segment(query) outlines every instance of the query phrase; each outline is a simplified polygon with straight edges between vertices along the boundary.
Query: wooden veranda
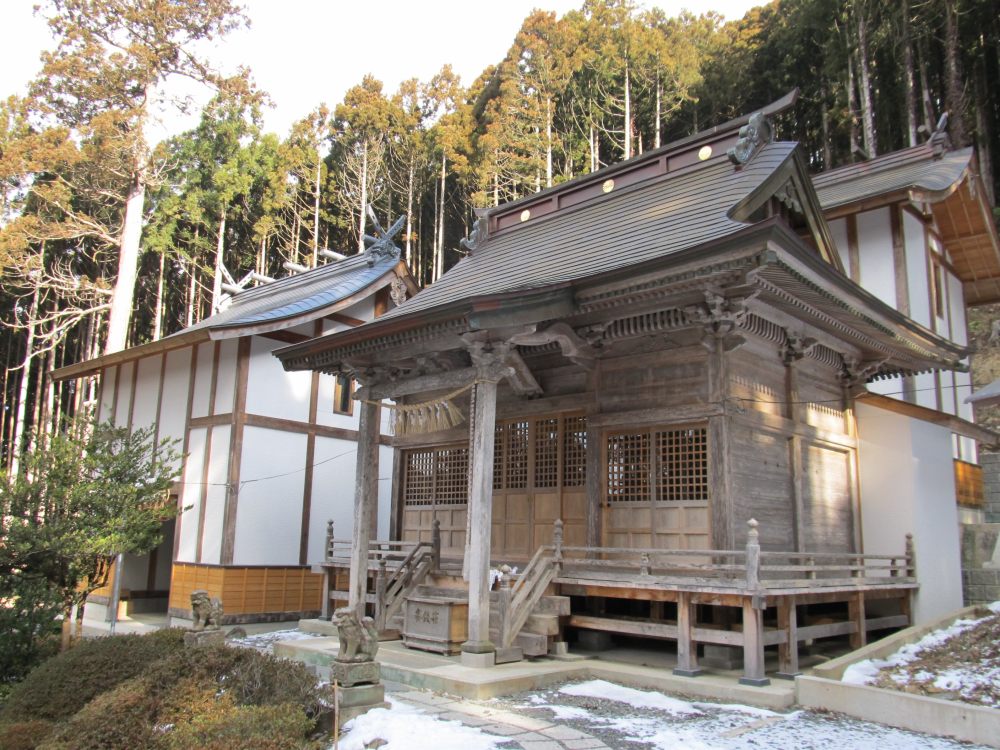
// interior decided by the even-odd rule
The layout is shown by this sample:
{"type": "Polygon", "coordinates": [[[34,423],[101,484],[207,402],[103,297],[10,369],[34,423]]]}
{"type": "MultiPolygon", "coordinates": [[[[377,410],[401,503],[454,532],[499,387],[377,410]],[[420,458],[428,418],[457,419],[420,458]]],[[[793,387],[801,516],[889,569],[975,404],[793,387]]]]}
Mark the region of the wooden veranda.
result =
{"type": "MultiPolygon", "coordinates": [[[[890,555],[764,551],[760,547],[757,521],[750,520],[746,548],[739,550],[672,550],[563,545],[562,521],[556,521],[552,543],[539,547],[527,565],[519,573],[494,560],[501,575],[497,583],[499,621],[495,636],[499,653],[510,649],[539,599],[548,593],[575,598],[583,606],[560,619],[559,641],[563,641],[565,627],[677,642],[677,665],[673,673],[684,676],[700,675],[698,645],[718,645],[742,650],[744,684],[759,686],[768,684],[764,666],[764,648],[778,646],[778,677],[792,678],[799,673],[799,643],[848,635],[852,649],[866,644],[867,632],[909,626],[912,594],[917,589],[913,543],[908,534],[903,552],[890,555]],[[846,604],[846,617],[800,621],[800,609],[829,604],[846,604]],[[603,607],[608,600],[649,603],[649,614],[638,617],[606,612],[603,607]],[[894,612],[869,616],[869,603],[895,602],[894,612]]],[[[364,598],[381,631],[390,636],[408,627],[402,614],[406,599],[426,580],[451,573],[452,581],[460,579],[461,561],[440,558],[440,535],[436,533],[430,542],[371,541],[364,598]]],[[[331,522],[324,561],[315,567],[327,576],[326,605],[348,598],[339,584],[350,565],[351,539],[335,539],[331,522]]]]}

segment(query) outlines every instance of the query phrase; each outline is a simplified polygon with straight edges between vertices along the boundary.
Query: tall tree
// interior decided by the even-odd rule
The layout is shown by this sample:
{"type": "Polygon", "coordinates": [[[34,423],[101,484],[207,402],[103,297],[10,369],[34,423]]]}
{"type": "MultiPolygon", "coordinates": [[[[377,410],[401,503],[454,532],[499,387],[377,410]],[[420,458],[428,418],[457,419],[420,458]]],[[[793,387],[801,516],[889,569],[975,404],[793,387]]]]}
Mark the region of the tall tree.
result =
{"type": "Polygon", "coordinates": [[[117,265],[105,352],[124,349],[133,301],[146,190],[154,170],[148,138],[149,119],[165,96],[163,85],[175,76],[218,85],[222,80],[193,50],[198,42],[211,41],[238,26],[245,20],[237,5],[229,0],[51,0],[46,7],[50,26],[58,41],[55,51],[43,55],[43,70],[31,88],[32,103],[43,124],[55,123],[71,130],[77,139],[98,141],[104,144],[115,177],[105,194],[113,209],[108,217],[77,216],[86,225],[88,219],[94,218],[93,231],[117,253],[117,265]]]}

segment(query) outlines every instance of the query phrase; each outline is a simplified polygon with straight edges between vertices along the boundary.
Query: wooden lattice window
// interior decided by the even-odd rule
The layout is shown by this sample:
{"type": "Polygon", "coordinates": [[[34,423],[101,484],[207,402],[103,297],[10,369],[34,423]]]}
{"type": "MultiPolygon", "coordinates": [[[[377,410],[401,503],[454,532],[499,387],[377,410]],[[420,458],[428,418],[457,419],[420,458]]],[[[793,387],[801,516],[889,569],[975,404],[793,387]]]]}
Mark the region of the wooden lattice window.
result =
{"type": "Polygon", "coordinates": [[[650,437],[648,433],[614,434],[608,436],[607,452],[608,472],[608,502],[641,502],[650,500],[650,437]]]}
{"type": "Polygon", "coordinates": [[[534,488],[558,488],[559,476],[559,418],[547,418],[535,420],[534,457],[534,488]]]}
{"type": "Polygon", "coordinates": [[[528,475],[529,433],[529,423],[525,421],[510,422],[504,426],[506,455],[505,459],[506,469],[505,486],[509,489],[522,489],[527,487],[528,475]]]}
{"type": "Polygon", "coordinates": [[[709,500],[707,430],[703,427],[670,429],[647,429],[641,431],[609,434],[607,438],[607,497],[609,502],[648,502],[654,499],[659,502],[701,502],[709,500]]]}
{"type": "Polygon", "coordinates": [[[707,431],[703,428],[691,428],[656,432],[658,463],[658,499],[667,502],[708,500],[707,431]]]}
{"type": "Polygon", "coordinates": [[[433,449],[405,451],[404,468],[404,485],[403,498],[405,506],[455,505],[467,503],[469,460],[469,450],[463,446],[455,446],[433,449]]]}
{"type": "Polygon", "coordinates": [[[586,417],[579,416],[564,418],[563,451],[564,455],[563,464],[563,487],[579,487],[584,486],[586,478],[586,462],[587,434],[586,417]]]}

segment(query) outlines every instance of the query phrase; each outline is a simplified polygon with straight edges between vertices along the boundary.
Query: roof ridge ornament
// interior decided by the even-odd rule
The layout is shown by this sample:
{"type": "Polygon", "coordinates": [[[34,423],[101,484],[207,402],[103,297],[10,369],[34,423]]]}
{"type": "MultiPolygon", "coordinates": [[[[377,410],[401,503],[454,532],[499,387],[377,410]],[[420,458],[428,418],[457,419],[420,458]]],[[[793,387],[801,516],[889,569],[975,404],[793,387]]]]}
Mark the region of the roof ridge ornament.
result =
{"type": "Polygon", "coordinates": [[[376,217],[373,207],[370,203],[367,208],[368,215],[377,232],[377,236],[363,235],[363,240],[366,246],[365,255],[368,266],[372,267],[382,257],[398,258],[401,254],[400,248],[394,244],[393,239],[398,235],[402,228],[405,220],[405,214],[400,215],[388,230],[383,229],[376,217]]]}
{"type": "Polygon", "coordinates": [[[762,111],[758,111],[750,116],[747,124],[741,127],[738,133],[739,139],[734,146],[727,151],[727,155],[732,163],[738,165],[745,165],[765,146],[774,140],[774,129],[772,124],[762,111]]]}
{"type": "Polygon", "coordinates": [[[481,247],[488,240],[489,228],[488,209],[474,209],[477,218],[473,225],[473,228],[468,237],[460,240],[460,244],[461,248],[470,254],[481,247]]]}

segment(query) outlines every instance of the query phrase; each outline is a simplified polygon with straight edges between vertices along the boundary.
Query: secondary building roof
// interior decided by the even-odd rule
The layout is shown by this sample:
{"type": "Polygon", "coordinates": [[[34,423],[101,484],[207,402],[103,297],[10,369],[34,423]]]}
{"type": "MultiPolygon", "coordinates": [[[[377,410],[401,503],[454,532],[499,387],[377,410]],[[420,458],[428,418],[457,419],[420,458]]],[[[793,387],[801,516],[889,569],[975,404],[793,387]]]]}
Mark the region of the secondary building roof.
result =
{"type": "Polygon", "coordinates": [[[57,369],[51,374],[55,381],[94,374],[108,366],[207,340],[215,340],[281,331],[329,315],[354,304],[399,277],[407,284],[409,294],[416,294],[417,288],[404,263],[392,255],[375,256],[371,265],[367,254],[359,254],[234,294],[227,308],[194,325],[159,340],[57,369]]]}
{"type": "Polygon", "coordinates": [[[941,136],[936,136],[923,144],[815,175],[813,182],[821,205],[829,218],[906,200],[915,204],[928,204],[941,234],[941,239],[957,274],[964,283],[966,303],[972,305],[1000,301],[1000,244],[990,206],[977,168],[973,147],[947,151],[941,136]]]}

